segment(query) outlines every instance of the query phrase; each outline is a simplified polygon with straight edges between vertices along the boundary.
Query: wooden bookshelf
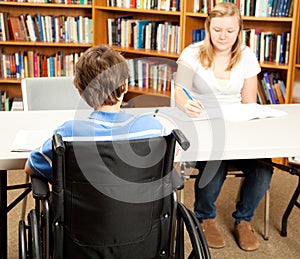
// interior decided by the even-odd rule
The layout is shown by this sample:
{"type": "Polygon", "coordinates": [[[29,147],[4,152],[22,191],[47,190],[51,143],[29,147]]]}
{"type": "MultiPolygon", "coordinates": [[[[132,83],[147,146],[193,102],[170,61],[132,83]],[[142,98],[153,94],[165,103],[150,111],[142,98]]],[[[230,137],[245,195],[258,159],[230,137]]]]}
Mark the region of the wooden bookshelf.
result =
{"type": "MultiPolygon", "coordinates": [[[[132,8],[107,6],[107,0],[94,0],[93,4],[94,36],[94,45],[103,44],[109,44],[108,33],[108,19],[118,19],[118,17],[127,16],[131,16],[133,20],[163,21],[180,26],[180,30],[183,27],[182,20],[183,15],[182,0],[178,10],[158,10],[139,8],[132,8]]],[[[174,63],[179,56],[179,54],[182,49],[182,41],[180,36],[177,46],[178,51],[169,51],[153,49],[139,48],[130,46],[126,46],[118,44],[111,44],[112,48],[123,53],[126,58],[131,59],[152,57],[161,60],[161,59],[169,60],[174,63]]],[[[152,95],[158,97],[151,100],[156,103],[157,103],[166,96],[169,100],[169,92],[161,89],[154,90],[150,88],[142,88],[137,86],[135,87],[130,87],[125,99],[135,98],[146,93],[148,96],[147,100],[150,100],[152,95]]]]}
{"type": "MultiPolygon", "coordinates": [[[[180,27],[179,51],[177,53],[168,51],[141,48],[127,47],[112,45],[114,49],[123,53],[126,58],[145,58],[149,57],[169,59],[175,62],[183,48],[192,43],[192,33],[193,29],[203,28],[207,13],[193,13],[194,0],[181,0],[179,10],[160,10],[129,8],[121,7],[107,6],[107,0],[94,0],[92,5],[45,4],[6,2],[0,2],[1,12],[8,12],[14,15],[17,15],[29,13],[34,15],[39,12],[43,15],[79,15],[88,16],[93,19],[93,44],[56,43],[32,42],[0,41],[0,48],[6,52],[13,53],[19,50],[36,50],[45,54],[51,55],[58,51],[64,51],[68,53],[79,52],[83,51],[89,47],[101,44],[108,44],[108,33],[107,18],[113,18],[115,19],[121,16],[131,16],[135,19],[140,20],[148,20],[155,21],[164,20],[170,23],[177,23],[180,27]]],[[[299,26],[300,0],[294,0],[293,5],[293,12],[291,17],[265,17],[243,16],[244,24],[244,28],[260,29],[264,31],[271,31],[275,33],[291,32],[289,58],[288,64],[281,64],[273,62],[260,62],[263,71],[280,71],[285,74],[286,80],[286,103],[292,103],[294,80],[300,77],[299,76],[300,64],[296,64],[296,52],[298,48],[299,40],[299,26]]],[[[20,95],[20,79],[0,79],[0,90],[8,90],[10,96],[20,95]]],[[[129,89],[128,98],[139,95],[146,94],[157,96],[169,96],[169,92],[134,87],[129,89]]]]}
{"type": "MultiPolygon", "coordinates": [[[[78,16],[92,18],[92,4],[65,4],[43,3],[36,3],[1,1],[0,6],[1,12],[5,12],[12,16],[19,16],[28,14],[34,16],[38,13],[43,16],[47,16],[58,17],[62,16],[69,17],[80,17],[78,16]]],[[[51,56],[61,52],[66,55],[70,55],[74,53],[80,53],[84,51],[89,47],[92,46],[92,38],[90,43],[79,43],[62,41],[58,42],[52,42],[32,41],[28,40],[24,41],[18,41],[12,40],[0,41],[0,50],[4,53],[9,55],[21,51],[27,52],[28,51],[34,51],[40,54],[40,55],[51,56]]],[[[7,77],[5,78],[0,78],[0,91],[8,91],[9,97],[12,98],[16,96],[21,96],[21,89],[20,84],[21,78],[7,77]]]]}

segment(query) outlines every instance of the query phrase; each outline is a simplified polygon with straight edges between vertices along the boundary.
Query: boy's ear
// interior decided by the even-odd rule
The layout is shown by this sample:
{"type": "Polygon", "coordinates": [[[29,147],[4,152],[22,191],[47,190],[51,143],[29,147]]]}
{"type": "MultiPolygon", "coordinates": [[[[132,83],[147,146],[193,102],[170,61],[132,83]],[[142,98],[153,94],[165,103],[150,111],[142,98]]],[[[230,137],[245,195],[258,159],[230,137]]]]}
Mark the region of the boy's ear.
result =
{"type": "Polygon", "coordinates": [[[128,82],[126,79],[123,85],[123,92],[124,94],[128,92],[128,82]]]}

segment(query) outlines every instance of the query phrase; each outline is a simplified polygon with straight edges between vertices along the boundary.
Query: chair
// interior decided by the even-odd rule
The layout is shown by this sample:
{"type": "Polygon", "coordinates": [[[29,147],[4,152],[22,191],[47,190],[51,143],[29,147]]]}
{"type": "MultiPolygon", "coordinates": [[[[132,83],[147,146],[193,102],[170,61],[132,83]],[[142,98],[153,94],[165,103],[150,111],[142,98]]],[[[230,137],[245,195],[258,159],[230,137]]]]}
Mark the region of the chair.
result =
{"type": "Polygon", "coordinates": [[[73,77],[40,77],[36,78],[26,78],[22,79],[21,83],[24,111],[37,110],[74,110],[79,108],[79,107],[83,108],[92,109],[84,102],[80,100],[82,100],[78,92],[73,84],[73,77]]]}
{"type": "Polygon", "coordinates": [[[184,258],[184,224],[191,240],[192,248],[190,258],[211,258],[201,227],[191,212],[184,207],[176,198],[176,189],[181,188],[183,180],[173,169],[174,149],[177,141],[186,150],[190,144],[175,130],[168,136],[147,139],[115,141],[63,141],[59,135],[53,135],[53,182],[51,195],[53,203],[49,202],[50,193],[48,185],[43,179],[32,177],[32,184],[33,196],[36,200],[36,205],[28,215],[28,226],[22,219],[19,224],[19,246],[20,258],[160,258],[184,258]]]}

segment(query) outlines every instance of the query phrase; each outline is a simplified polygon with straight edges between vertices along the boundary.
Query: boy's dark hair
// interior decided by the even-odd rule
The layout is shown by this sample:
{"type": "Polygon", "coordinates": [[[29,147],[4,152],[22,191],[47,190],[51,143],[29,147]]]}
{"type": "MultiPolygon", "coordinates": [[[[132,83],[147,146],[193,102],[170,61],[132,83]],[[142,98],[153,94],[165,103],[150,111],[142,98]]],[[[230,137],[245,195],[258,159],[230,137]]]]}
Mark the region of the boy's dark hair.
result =
{"type": "Polygon", "coordinates": [[[76,64],[75,71],[74,85],[78,89],[80,94],[83,98],[91,107],[96,108],[103,105],[112,105],[117,103],[121,95],[125,90],[125,86],[124,85],[129,74],[127,62],[122,55],[105,45],[92,47],[85,51],[76,64]]]}

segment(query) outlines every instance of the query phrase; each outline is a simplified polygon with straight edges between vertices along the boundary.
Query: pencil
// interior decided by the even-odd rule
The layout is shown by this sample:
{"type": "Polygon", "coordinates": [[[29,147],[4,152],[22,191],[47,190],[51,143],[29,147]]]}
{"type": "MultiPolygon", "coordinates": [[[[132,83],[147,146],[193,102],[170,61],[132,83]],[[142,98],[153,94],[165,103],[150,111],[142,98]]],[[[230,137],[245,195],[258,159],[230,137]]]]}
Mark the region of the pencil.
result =
{"type": "MultiPolygon", "coordinates": [[[[194,99],[187,89],[186,89],[183,87],[182,89],[185,94],[188,98],[189,100],[194,101],[194,99]]],[[[203,110],[204,108],[204,107],[201,102],[197,100],[198,103],[203,110]]]]}
{"type": "Polygon", "coordinates": [[[188,92],[189,91],[184,88],[182,88],[183,91],[188,98],[188,99],[193,101],[194,100],[190,93],[188,92]]]}

